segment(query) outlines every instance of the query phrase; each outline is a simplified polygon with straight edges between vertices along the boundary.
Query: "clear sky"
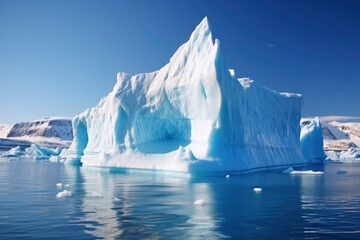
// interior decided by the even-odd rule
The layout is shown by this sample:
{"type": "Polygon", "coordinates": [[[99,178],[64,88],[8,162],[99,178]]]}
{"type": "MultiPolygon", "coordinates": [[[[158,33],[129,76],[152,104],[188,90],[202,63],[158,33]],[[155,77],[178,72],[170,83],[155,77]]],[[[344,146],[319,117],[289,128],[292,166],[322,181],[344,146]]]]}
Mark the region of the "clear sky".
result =
{"type": "Polygon", "coordinates": [[[0,0],[0,123],[11,123],[36,119],[47,116],[73,116],[94,105],[111,90],[116,81],[116,73],[121,71],[133,74],[157,70],[167,63],[171,56],[181,44],[187,41],[191,33],[204,17],[208,16],[214,36],[220,40],[223,54],[229,68],[234,68],[238,77],[249,77],[270,88],[279,91],[302,93],[304,97],[303,116],[324,115],[360,115],[360,1],[302,0],[297,1],[287,0],[233,0],[181,0],[138,0],[120,1],[98,0],[0,0]]]}

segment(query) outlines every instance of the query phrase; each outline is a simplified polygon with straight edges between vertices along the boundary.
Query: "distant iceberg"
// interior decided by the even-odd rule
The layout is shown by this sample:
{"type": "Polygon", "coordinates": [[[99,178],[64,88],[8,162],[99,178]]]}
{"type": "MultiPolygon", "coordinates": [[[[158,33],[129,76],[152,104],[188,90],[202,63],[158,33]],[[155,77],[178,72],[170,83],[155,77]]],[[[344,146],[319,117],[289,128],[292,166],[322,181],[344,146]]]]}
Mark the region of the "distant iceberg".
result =
{"type": "Polygon", "coordinates": [[[55,149],[48,148],[44,147],[42,147],[36,144],[32,144],[31,147],[25,149],[26,153],[30,156],[34,157],[34,160],[39,160],[48,159],[53,156],[59,156],[62,150],[62,148],[58,147],[55,149]]]}
{"type": "Polygon", "coordinates": [[[260,168],[308,163],[308,159],[303,158],[300,146],[300,120],[303,101],[301,94],[277,93],[247,78],[236,78],[234,71],[228,69],[221,53],[219,40],[214,40],[206,17],[196,28],[188,41],[179,48],[167,64],[158,71],[131,76],[125,73],[118,73],[117,82],[112,91],[95,106],[76,116],[73,120],[74,139],[70,148],[67,163],[111,167],[164,170],[195,173],[200,172],[239,171],[260,168]]]}
{"type": "Polygon", "coordinates": [[[12,148],[8,151],[2,154],[3,157],[19,157],[24,155],[24,153],[21,148],[22,147],[19,146],[12,148]]]}
{"type": "Polygon", "coordinates": [[[303,155],[308,161],[313,162],[322,162],[325,160],[326,156],[323,149],[323,130],[322,126],[318,117],[316,117],[308,124],[306,124],[302,127],[300,136],[301,148],[303,155]]]}

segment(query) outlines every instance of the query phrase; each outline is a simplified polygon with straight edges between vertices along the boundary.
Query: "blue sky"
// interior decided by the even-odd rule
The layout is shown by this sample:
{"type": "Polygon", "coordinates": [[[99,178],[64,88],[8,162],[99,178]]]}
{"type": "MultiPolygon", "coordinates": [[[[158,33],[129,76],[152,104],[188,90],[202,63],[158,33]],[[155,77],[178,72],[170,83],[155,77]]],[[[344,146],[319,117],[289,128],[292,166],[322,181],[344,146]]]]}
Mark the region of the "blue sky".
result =
{"type": "Polygon", "coordinates": [[[321,115],[360,115],[360,1],[306,1],[278,0],[268,1],[250,0],[246,1],[216,0],[181,1],[153,0],[112,1],[104,0],[77,0],[73,1],[61,0],[22,0],[0,0],[0,123],[11,123],[36,119],[46,116],[73,116],[96,104],[104,96],[111,90],[116,81],[116,73],[121,71],[133,74],[157,70],[166,64],[178,47],[187,40],[195,27],[207,15],[215,38],[220,39],[222,51],[229,68],[234,68],[238,77],[249,77],[270,88],[279,91],[302,93],[304,97],[303,116],[321,115]]]}

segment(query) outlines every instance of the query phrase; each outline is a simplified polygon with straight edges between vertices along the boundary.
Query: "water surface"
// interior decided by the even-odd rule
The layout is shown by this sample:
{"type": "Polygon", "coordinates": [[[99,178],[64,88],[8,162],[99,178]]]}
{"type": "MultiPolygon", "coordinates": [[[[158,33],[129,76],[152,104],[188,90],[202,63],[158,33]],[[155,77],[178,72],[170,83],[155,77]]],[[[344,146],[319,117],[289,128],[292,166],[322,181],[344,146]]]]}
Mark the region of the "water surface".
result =
{"type": "Polygon", "coordinates": [[[0,239],[24,238],[29,239],[185,239],[265,239],[341,239],[358,238],[360,234],[360,164],[328,164],[321,168],[325,173],[321,175],[307,175],[293,176],[273,171],[226,177],[189,178],[185,176],[168,174],[110,172],[104,169],[69,166],[58,163],[52,163],[22,159],[10,159],[0,158],[0,239]],[[68,198],[55,198],[56,194],[65,189],[70,190],[73,195],[68,198]],[[205,205],[193,205],[197,199],[204,199],[205,205]],[[69,187],[56,188],[56,183],[70,184],[69,187]],[[339,169],[346,170],[348,174],[336,174],[339,169]],[[262,187],[262,192],[254,192],[253,187],[262,187]]]}

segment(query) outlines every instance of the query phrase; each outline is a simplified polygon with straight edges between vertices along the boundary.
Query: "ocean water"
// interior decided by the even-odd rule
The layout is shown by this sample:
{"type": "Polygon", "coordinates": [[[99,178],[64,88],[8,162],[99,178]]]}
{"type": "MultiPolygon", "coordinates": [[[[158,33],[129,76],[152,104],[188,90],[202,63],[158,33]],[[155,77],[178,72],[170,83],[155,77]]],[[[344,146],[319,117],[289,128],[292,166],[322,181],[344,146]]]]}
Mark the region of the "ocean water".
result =
{"type": "Polygon", "coordinates": [[[18,158],[9,160],[0,157],[0,239],[305,239],[349,239],[360,238],[360,164],[353,163],[345,164],[328,164],[324,166],[311,166],[312,169],[325,171],[323,175],[289,175],[274,171],[237,175],[212,177],[190,178],[185,175],[142,173],[125,173],[96,168],[68,166],[58,163],[51,163],[18,158]],[[66,189],[72,192],[72,197],[57,198],[56,194],[66,189]],[[204,205],[194,205],[194,201],[204,199],[204,205]],[[337,170],[346,170],[347,174],[338,174],[337,170]],[[254,192],[255,187],[263,188],[261,192],[254,192]],[[57,182],[64,185],[60,188],[56,187],[57,182]]]}

